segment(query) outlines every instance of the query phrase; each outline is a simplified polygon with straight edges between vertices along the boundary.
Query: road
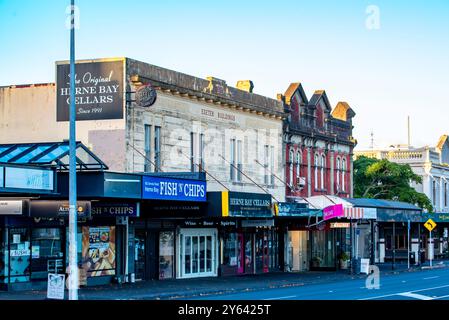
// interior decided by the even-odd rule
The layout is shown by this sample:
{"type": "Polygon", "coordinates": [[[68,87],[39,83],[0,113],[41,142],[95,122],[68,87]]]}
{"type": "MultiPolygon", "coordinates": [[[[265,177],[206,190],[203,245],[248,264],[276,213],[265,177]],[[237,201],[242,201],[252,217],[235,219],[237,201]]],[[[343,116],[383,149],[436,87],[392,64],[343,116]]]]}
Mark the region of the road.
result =
{"type": "Polygon", "coordinates": [[[409,272],[404,272],[397,274],[381,275],[379,279],[379,288],[367,289],[365,279],[355,279],[338,281],[330,283],[314,284],[297,287],[279,288],[262,290],[254,292],[249,292],[221,295],[208,295],[194,300],[449,300],[449,268],[409,272]]]}

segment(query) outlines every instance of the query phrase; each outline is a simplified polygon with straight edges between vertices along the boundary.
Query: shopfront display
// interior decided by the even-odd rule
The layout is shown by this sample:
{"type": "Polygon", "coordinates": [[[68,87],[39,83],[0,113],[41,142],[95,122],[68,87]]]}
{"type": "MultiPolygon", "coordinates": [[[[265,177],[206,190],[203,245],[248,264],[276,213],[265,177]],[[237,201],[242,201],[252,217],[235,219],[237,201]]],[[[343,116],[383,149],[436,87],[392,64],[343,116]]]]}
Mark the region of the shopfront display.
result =
{"type": "Polygon", "coordinates": [[[115,275],[116,261],[116,245],[115,236],[116,226],[102,226],[98,227],[84,226],[82,228],[82,268],[85,270],[88,277],[93,277],[111,275],[115,275]]]}
{"type": "Polygon", "coordinates": [[[219,226],[220,246],[220,271],[221,275],[249,274],[263,273],[279,269],[279,237],[278,230],[274,227],[273,212],[271,196],[267,194],[259,194],[227,191],[225,192],[208,192],[208,215],[212,217],[220,217],[223,224],[219,226]]]}
{"type": "Polygon", "coordinates": [[[173,231],[164,231],[159,233],[159,280],[166,279],[170,279],[174,277],[174,252],[175,254],[174,245],[174,240],[175,236],[173,231]]]}
{"type": "Polygon", "coordinates": [[[30,239],[30,228],[11,228],[9,231],[9,249],[8,247],[9,255],[9,274],[10,282],[23,282],[30,281],[31,244],[30,239]]]}
{"type": "Polygon", "coordinates": [[[64,248],[65,240],[63,236],[64,232],[63,228],[33,228],[31,231],[31,279],[47,279],[49,272],[54,273],[64,273],[64,248]]]}
{"type": "Polygon", "coordinates": [[[312,230],[311,233],[311,264],[310,266],[311,270],[321,269],[325,269],[332,270],[336,269],[336,250],[335,246],[336,242],[335,237],[333,230],[312,230]]]}

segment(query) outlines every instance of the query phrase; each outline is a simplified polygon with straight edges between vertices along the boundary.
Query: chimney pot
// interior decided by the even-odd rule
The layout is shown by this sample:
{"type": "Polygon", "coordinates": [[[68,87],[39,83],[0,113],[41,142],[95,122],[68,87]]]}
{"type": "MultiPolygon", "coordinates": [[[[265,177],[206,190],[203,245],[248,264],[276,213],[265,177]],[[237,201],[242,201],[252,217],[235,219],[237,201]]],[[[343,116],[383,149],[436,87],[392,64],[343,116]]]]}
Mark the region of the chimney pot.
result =
{"type": "Polygon", "coordinates": [[[250,80],[239,80],[236,85],[237,89],[251,93],[253,92],[254,86],[253,82],[250,80]]]}

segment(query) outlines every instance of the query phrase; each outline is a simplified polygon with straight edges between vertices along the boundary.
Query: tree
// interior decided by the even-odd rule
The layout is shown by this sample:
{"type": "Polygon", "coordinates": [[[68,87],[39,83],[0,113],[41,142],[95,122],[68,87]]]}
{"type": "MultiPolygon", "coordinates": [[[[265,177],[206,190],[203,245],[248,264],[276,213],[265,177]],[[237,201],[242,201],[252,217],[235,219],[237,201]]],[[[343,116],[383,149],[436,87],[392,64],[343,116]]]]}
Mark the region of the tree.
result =
{"type": "Polygon", "coordinates": [[[429,212],[433,212],[433,207],[428,197],[424,194],[416,191],[411,185],[412,182],[417,183],[422,183],[422,178],[414,173],[408,164],[400,164],[388,161],[386,158],[381,160],[360,156],[354,163],[354,196],[361,198],[371,198],[393,200],[406,202],[414,204],[429,212]]]}

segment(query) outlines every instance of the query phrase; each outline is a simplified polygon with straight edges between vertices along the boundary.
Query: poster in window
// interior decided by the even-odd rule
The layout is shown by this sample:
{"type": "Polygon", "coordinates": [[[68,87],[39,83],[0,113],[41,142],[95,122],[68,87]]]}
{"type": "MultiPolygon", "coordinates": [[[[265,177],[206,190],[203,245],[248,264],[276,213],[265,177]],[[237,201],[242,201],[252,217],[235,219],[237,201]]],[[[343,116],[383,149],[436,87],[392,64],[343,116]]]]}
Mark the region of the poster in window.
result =
{"type": "Polygon", "coordinates": [[[116,262],[115,255],[116,257],[115,242],[115,226],[108,227],[82,227],[82,246],[83,268],[86,272],[88,277],[114,275],[115,273],[116,262]]]}

